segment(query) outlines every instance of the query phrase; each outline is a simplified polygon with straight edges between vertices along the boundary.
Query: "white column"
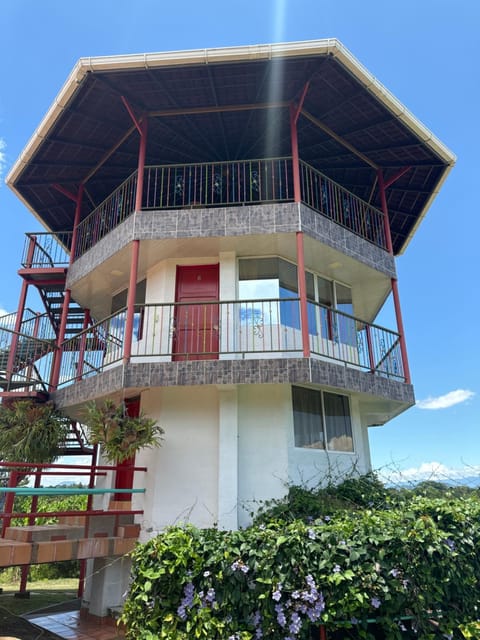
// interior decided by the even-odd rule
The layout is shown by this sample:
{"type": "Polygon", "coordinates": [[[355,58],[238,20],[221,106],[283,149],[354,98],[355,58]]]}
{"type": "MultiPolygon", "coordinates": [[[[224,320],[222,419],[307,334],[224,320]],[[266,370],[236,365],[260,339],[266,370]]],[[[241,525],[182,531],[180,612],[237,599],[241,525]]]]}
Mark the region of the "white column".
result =
{"type": "Polygon", "coordinates": [[[218,475],[218,528],[224,530],[234,530],[238,528],[238,402],[236,385],[223,385],[218,387],[219,393],[218,475]]]}
{"type": "MultiPolygon", "coordinates": [[[[237,341],[235,333],[236,319],[238,316],[238,306],[234,304],[227,305],[223,303],[220,308],[220,322],[221,332],[219,337],[221,353],[219,359],[224,359],[231,360],[234,356],[230,353],[235,350],[237,341]]],[[[231,301],[236,300],[237,294],[237,276],[236,255],[234,251],[219,252],[220,273],[219,278],[219,297],[220,301],[231,301]]]]}

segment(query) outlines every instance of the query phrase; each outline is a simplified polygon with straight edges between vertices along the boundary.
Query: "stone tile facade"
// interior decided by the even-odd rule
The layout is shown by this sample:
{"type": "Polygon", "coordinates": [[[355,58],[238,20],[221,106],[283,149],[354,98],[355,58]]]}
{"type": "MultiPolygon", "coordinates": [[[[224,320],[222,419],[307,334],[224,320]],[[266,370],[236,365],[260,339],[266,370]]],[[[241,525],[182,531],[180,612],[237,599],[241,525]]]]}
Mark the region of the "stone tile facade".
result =
{"type": "Polygon", "coordinates": [[[66,287],[70,287],[93,270],[104,261],[125,247],[134,239],[144,240],[163,239],[242,236],[268,234],[293,233],[300,230],[315,239],[391,277],[395,276],[394,258],[385,251],[302,204],[290,203],[271,204],[236,207],[177,209],[173,210],[144,211],[133,214],[74,262],[69,270],[66,287]]]}
{"type": "Polygon", "coordinates": [[[59,408],[66,408],[81,404],[87,401],[123,391],[173,386],[250,384],[311,384],[328,387],[351,393],[359,393],[387,400],[407,406],[414,405],[413,386],[404,383],[345,366],[332,361],[325,361],[314,358],[273,358],[269,359],[223,360],[197,360],[178,362],[160,362],[120,364],[114,368],[61,389],[52,394],[52,399],[59,408]]]}

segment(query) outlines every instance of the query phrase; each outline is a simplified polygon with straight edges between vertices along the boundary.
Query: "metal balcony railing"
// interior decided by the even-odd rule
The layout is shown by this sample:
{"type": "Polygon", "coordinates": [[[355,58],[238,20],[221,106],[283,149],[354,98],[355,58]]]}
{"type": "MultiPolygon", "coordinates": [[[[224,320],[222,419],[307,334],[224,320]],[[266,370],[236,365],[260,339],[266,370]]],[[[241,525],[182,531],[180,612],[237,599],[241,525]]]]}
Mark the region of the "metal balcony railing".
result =
{"type": "Polygon", "coordinates": [[[69,263],[70,250],[72,235],[72,231],[62,231],[53,233],[43,232],[26,233],[21,265],[25,268],[39,268],[68,267],[69,263]]]}
{"type": "MultiPolygon", "coordinates": [[[[234,206],[275,202],[290,202],[294,200],[292,157],[178,165],[145,166],[142,199],[142,210],[162,210],[180,208],[234,206]]],[[[308,206],[365,239],[385,249],[386,245],[382,212],[346,190],[306,163],[300,161],[301,200],[308,206]]],[[[75,259],[82,255],[134,212],[137,181],[137,172],[135,172],[79,224],[76,246],[75,259]]]]}
{"type": "Polygon", "coordinates": [[[83,254],[133,213],[135,208],[135,198],[137,182],[137,171],[135,171],[78,225],[76,242],[75,259],[83,254]]]}
{"type": "Polygon", "coordinates": [[[292,162],[291,158],[273,158],[230,162],[204,163],[183,165],[149,166],[145,168],[143,209],[157,209],[220,206],[266,202],[277,202],[293,200],[292,162]]]}
{"type": "MultiPolygon", "coordinates": [[[[0,327],[0,390],[5,391],[47,391],[50,377],[54,347],[54,339],[45,339],[24,333],[19,333],[7,328],[0,327]]],[[[40,321],[45,317],[39,316],[40,321]]]]}
{"type": "Polygon", "coordinates": [[[302,201],[316,211],[360,236],[386,250],[384,216],[382,212],[354,195],[303,161],[300,161],[300,173],[302,201]]]}
{"type": "MultiPolygon", "coordinates": [[[[274,357],[302,357],[303,351],[299,298],[275,299],[188,303],[152,304],[137,306],[135,311],[131,359],[135,362],[168,362],[174,360],[269,358],[274,357]]],[[[341,362],[346,365],[403,381],[405,380],[400,350],[400,337],[396,333],[317,303],[308,302],[308,330],[312,356],[341,362]]],[[[100,373],[121,360],[124,355],[126,310],[122,310],[64,342],[60,385],[70,384],[74,381],[100,373]]]]}

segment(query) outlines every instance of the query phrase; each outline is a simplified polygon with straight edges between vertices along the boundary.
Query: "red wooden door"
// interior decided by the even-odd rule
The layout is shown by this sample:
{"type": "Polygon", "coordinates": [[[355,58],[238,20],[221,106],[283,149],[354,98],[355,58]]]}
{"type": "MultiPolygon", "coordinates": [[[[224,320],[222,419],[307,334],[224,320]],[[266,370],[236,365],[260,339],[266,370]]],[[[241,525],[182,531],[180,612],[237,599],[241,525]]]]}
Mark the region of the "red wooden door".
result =
{"type": "Polygon", "coordinates": [[[176,283],[176,294],[175,327],[173,342],[173,360],[181,360],[218,359],[219,341],[219,307],[218,303],[219,289],[219,264],[214,265],[177,266],[176,283]]]}

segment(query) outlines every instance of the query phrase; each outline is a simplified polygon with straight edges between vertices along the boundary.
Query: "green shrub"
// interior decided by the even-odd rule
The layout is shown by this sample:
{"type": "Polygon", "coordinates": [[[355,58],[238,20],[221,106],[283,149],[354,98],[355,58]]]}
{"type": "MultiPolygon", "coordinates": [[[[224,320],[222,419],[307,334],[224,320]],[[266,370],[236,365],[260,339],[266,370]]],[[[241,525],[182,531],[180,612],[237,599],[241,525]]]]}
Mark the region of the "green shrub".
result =
{"type": "Polygon", "coordinates": [[[413,637],[430,638],[456,635],[460,626],[477,618],[480,604],[480,502],[477,497],[436,499],[415,496],[387,509],[341,509],[309,522],[274,519],[240,531],[199,530],[193,527],[173,527],[134,551],[133,582],[122,614],[131,640],[189,640],[194,637],[215,640],[248,640],[262,637],[271,640],[306,640],[315,626],[325,624],[329,632],[344,629],[338,637],[352,637],[373,638],[370,622],[375,621],[379,637],[398,638],[413,637]]]}

